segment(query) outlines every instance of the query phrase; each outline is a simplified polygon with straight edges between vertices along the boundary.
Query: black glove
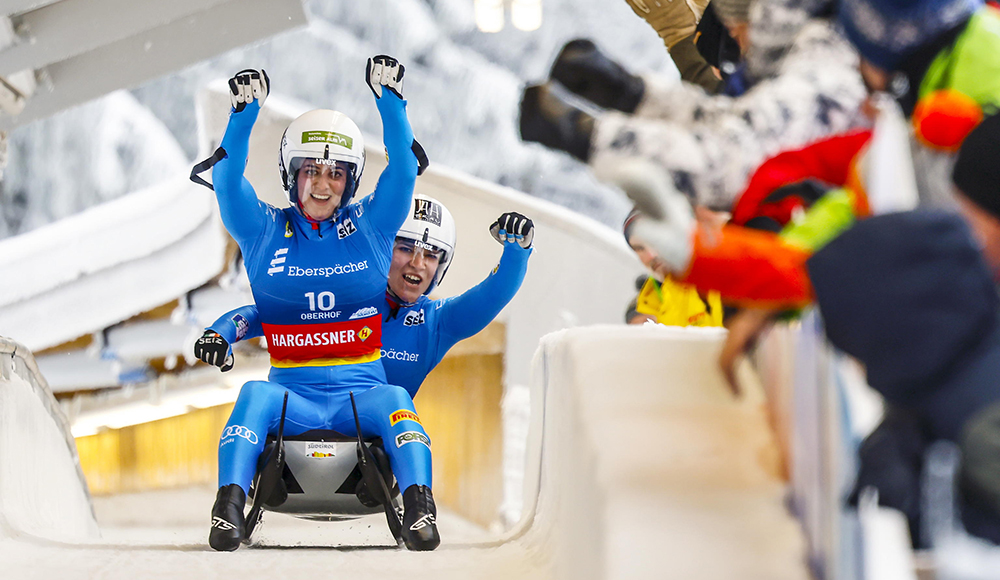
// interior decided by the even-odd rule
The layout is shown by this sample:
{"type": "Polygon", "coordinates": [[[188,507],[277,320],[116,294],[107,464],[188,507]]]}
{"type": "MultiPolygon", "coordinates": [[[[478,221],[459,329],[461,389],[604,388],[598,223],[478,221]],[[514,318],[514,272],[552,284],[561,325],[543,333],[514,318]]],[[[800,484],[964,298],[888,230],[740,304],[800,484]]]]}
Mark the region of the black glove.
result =
{"type": "Polygon", "coordinates": [[[532,220],[521,214],[514,212],[508,212],[501,215],[490,227],[490,233],[496,240],[502,244],[508,241],[516,241],[522,248],[527,249],[531,247],[533,238],[534,228],[532,220]]]}
{"type": "Polygon", "coordinates": [[[222,372],[226,372],[232,369],[234,365],[234,359],[230,351],[230,345],[222,336],[211,330],[206,330],[202,336],[197,340],[194,346],[194,352],[195,356],[204,362],[215,366],[219,366],[222,372]]]}
{"type": "Polygon", "coordinates": [[[378,55],[368,59],[366,71],[366,81],[377,99],[381,98],[383,86],[388,89],[402,99],[402,82],[405,68],[395,58],[385,55],[378,55]]]}
{"type": "Polygon", "coordinates": [[[245,69],[232,77],[229,82],[231,101],[234,111],[239,112],[243,111],[247,105],[257,99],[261,106],[269,93],[269,78],[264,70],[245,69]]]}

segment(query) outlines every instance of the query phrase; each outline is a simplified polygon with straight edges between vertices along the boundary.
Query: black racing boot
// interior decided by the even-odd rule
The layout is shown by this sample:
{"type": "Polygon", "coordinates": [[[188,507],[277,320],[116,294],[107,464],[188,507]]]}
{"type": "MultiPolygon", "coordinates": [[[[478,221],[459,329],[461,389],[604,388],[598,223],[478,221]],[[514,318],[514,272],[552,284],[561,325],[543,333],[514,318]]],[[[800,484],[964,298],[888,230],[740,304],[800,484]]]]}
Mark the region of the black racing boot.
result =
{"type": "Polygon", "coordinates": [[[427,551],[434,550],[440,543],[440,539],[436,525],[436,508],[431,489],[425,486],[415,484],[408,487],[403,493],[404,514],[402,526],[402,535],[406,548],[412,551],[427,551]]]}
{"type": "Polygon", "coordinates": [[[551,83],[529,86],[524,91],[520,105],[520,115],[519,126],[522,140],[541,143],[547,147],[564,151],[584,162],[588,161],[594,125],[594,117],[588,113],[563,99],[559,96],[551,83]]]}
{"type": "Polygon", "coordinates": [[[630,114],[635,111],[642,99],[645,89],[644,81],[639,77],[631,74],[616,62],[600,51],[594,43],[585,39],[577,39],[569,42],[562,48],[554,63],[550,72],[550,78],[557,81],[574,93],[606,109],[614,109],[630,114]]]}
{"type": "Polygon", "coordinates": [[[244,539],[245,533],[244,508],[247,496],[238,484],[230,484],[220,488],[212,512],[212,525],[209,538],[209,543],[212,548],[218,551],[235,551],[244,539]]]}

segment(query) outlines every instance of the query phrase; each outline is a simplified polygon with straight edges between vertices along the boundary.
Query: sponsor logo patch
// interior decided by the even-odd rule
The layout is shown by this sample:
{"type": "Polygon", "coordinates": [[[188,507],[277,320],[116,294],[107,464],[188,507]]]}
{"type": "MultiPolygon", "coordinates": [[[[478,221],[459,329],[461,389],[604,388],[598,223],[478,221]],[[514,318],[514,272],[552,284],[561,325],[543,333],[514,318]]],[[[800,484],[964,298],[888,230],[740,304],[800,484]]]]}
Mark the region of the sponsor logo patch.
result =
{"type": "Polygon", "coordinates": [[[395,443],[398,448],[406,444],[415,442],[422,443],[430,449],[431,444],[429,438],[423,433],[416,431],[408,431],[400,434],[395,437],[395,443]]]}
{"type": "Polygon", "coordinates": [[[378,314],[378,308],[369,306],[358,310],[352,314],[349,318],[351,320],[373,316],[378,314]]]}
{"type": "Polygon", "coordinates": [[[357,230],[356,226],[353,223],[350,218],[347,218],[337,224],[338,239],[343,239],[356,232],[357,230]]]}
{"type": "Polygon", "coordinates": [[[369,327],[365,326],[358,333],[359,338],[362,342],[367,340],[371,335],[372,331],[369,327]]]}
{"type": "Polygon", "coordinates": [[[381,352],[381,357],[391,360],[396,360],[406,362],[418,362],[419,357],[419,353],[416,354],[405,351],[396,351],[395,349],[383,350],[381,352]]]}
{"type": "Polygon", "coordinates": [[[259,438],[255,432],[244,426],[238,425],[231,425],[226,427],[222,435],[223,444],[226,444],[226,439],[238,437],[243,438],[255,446],[259,442],[259,438]]]}
{"type": "Polygon", "coordinates": [[[411,312],[407,313],[405,317],[403,322],[404,326],[409,327],[420,325],[425,323],[425,314],[423,309],[416,312],[411,312]]]}
{"type": "MultiPolygon", "coordinates": [[[[323,322],[318,321],[303,323],[282,325],[262,323],[263,330],[271,357],[280,361],[300,362],[323,358],[349,357],[373,354],[375,350],[381,346],[381,321],[377,318],[370,319],[323,322]],[[360,335],[363,331],[368,337],[362,341],[360,335]]],[[[325,316],[329,313],[309,313],[325,316]]],[[[342,311],[335,311],[341,317],[342,311]]]]}
{"type": "MultiPolygon", "coordinates": [[[[331,267],[307,268],[303,268],[296,266],[289,266],[288,277],[330,277],[336,275],[349,274],[368,269],[367,259],[356,263],[338,264],[331,267]]],[[[275,271],[282,271],[280,269],[275,271]]]]}
{"type": "Polygon", "coordinates": [[[271,277],[276,273],[284,271],[284,266],[282,265],[287,260],[285,255],[289,252],[288,248],[280,248],[274,252],[274,257],[270,262],[270,267],[267,272],[271,277]]]}
{"type": "Polygon", "coordinates": [[[350,149],[353,145],[353,139],[349,136],[334,132],[328,131],[307,131],[302,133],[302,144],[321,142],[329,143],[341,146],[350,149]]]}
{"type": "Polygon", "coordinates": [[[320,459],[325,458],[336,457],[337,444],[332,442],[307,442],[305,449],[305,457],[314,458],[320,459]]]}
{"type": "Polygon", "coordinates": [[[399,422],[405,420],[413,421],[422,425],[417,414],[411,411],[403,409],[401,409],[394,412],[390,415],[390,421],[392,426],[399,422]]]}

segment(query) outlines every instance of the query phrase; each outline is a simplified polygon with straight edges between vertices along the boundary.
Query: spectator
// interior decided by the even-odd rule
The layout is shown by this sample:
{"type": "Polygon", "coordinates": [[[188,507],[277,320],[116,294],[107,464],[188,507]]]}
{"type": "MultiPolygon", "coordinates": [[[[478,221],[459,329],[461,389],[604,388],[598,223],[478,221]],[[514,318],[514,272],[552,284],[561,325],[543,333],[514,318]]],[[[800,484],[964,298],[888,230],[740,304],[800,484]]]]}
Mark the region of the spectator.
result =
{"type": "MultiPolygon", "coordinates": [[[[680,284],[673,280],[662,259],[631,231],[631,224],[637,215],[633,212],[626,220],[623,229],[626,240],[643,263],[653,273],[644,282],[639,292],[634,310],[640,317],[644,315],[652,318],[655,322],[670,326],[722,326],[723,312],[721,301],[717,292],[710,292],[703,298],[693,286],[680,284]]],[[[628,321],[630,324],[646,322],[633,315],[628,321]]]]}
{"type": "Polygon", "coordinates": [[[563,99],[553,82],[526,88],[521,104],[520,128],[523,139],[565,151],[590,165],[599,179],[615,182],[612,176],[623,162],[636,159],[650,162],[666,170],[677,189],[708,208],[728,210],[749,174],[768,155],[850,129],[862,121],[857,110],[866,93],[856,69],[856,55],[827,19],[809,19],[806,10],[785,0],[758,0],[749,11],[750,24],[745,36],[748,76],[762,79],[742,97],[708,96],[699,88],[686,84],[668,84],[653,75],[622,83],[622,67],[615,68],[614,80],[630,87],[617,110],[594,115],[563,99]],[[759,38],[790,38],[789,28],[797,33],[779,52],[771,43],[759,51],[755,45],[759,38]],[[768,58],[777,59],[777,69],[770,73],[768,58]]]}
{"type": "MultiPolygon", "coordinates": [[[[840,19],[863,55],[861,68],[868,84],[877,91],[888,87],[891,74],[902,88],[898,97],[904,112],[911,111],[914,130],[909,146],[918,197],[924,206],[954,206],[949,177],[958,144],[983,115],[1000,107],[1000,11],[975,0],[918,0],[897,11],[889,0],[847,0],[840,19]],[[868,31],[864,18],[872,18],[886,26],[886,37],[871,41],[859,31],[868,31]],[[892,35],[902,35],[905,45],[891,40],[892,35]]],[[[899,190],[895,185],[880,191],[869,186],[872,177],[888,167],[873,158],[875,146],[865,132],[825,140],[807,148],[771,159],[750,182],[747,201],[736,205],[735,215],[742,224],[757,216],[776,216],[766,202],[781,184],[814,177],[846,187],[824,197],[819,207],[810,209],[806,219],[781,236],[746,232],[732,225],[721,229],[716,246],[701,244],[697,235],[683,251],[677,249],[682,241],[693,239],[689,231],[675,227],[679,222],[641,225],[645,238],[662,253],[669,246],[679,255],[672,271],[684,273],[680,280],[704,289],[719,289],[728,300],[802,305],[809,300],[808,280],[804,276],[804,258],[849,226],[856,216],[865,216],[878,207],[885,190],[899,190]]],[[[647,201],[657,198],[655,192],[642,194],[647,201]]],[[[664,188],[661,196],[677,195],[664,188]]]]}
{"type": "Polygon", "coordinates": [[[690,3],[684,1],[626,0],[634,12],[648,23],[663,40],[672,59],[679,72],[681,79],[701,87],[709,94],[718,93],[722,88],[721,80],[711,71],[711,66],[700,53],[695,44],[696,27],[710,3],[706,0],[694,0],[690,3]]]}
{"type": "MultiPolygon", "coordinates": [[[[655,323],[655,316],[638,312],[637,308],[638,304],[638,295],[630,301],[626,308],[624,319],[626,324],[635,325],[641,325],[648,322],[655,323]]],[[[644,274],[637,277],[635,281],[635,288],[637,292],[641,290],[649,277],[644,274]]]]}
{"type": "Polygon", "coordinates": [[[961,214],[922,210],[887,214],[860,221],[807,260],[808,270],[830,342],[865,365],[869,384],[886,398],[887,411],[882,423],[862,444],[857,488],[876,486],[881,504],[901,510],[908,518],[915,546],[922,546],[919,536],[922,461],[927,445],[940,438],[958,443],[963,458],[959,476],[962,516],[968,532],[1000,544],[1000,350],[1000,304],[995,285],[1000,278],[1000,167],[994,159],[1000,147],[1000,114],[984,120],[965,140],[954,165],[953,180],[961,214]]]}
{"type": "Polygon", "coordinates": [[[936,197],[948,193],[954,154],[966,134],[987,114],[998,111],[1000,101],[1000,11],[977,0],[919,0],[903,3],[886,0],[842,0],[839,20],[848,38],[861,54],[860,70],[867,86],[874,91],[890,91],[899,103],[905,116],[912,117],[916,138],[911,149],[917,173],[917,187],[922,199],[940,203],[950,202],[936,197]]]}

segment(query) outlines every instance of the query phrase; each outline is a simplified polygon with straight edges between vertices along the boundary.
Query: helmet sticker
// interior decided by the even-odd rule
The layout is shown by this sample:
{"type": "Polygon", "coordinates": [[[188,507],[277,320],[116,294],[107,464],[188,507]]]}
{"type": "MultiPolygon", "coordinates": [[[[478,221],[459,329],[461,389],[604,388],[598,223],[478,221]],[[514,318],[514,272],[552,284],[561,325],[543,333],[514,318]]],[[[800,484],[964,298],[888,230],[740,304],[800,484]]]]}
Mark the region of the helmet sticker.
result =
{"type": "Polygon", "coordinates": [[[440,205],[429,200],[423,199],[415,199],[413,219],[425,221],[433,224],[437,226],[441,226],[442,213],[440,205]]]}
{"type": "Polygon", "coordinates": [[[350,149],[353,145],[353,139],[349,136],[334,132],[328,131],[306,131],[302,133],[302,144],[321,142],[331,143],[337,145],[350,149]]]}
{"type": "MultiPolygon", "coordinates": [[[[413,240],[412,242],[415,247],[431,252],[443,252],[443,250],[432,244],[427,243],[419,240],[413,240]]],[[[426,230],[425,232],[425,240],[426,238],[426,230]]]]}

